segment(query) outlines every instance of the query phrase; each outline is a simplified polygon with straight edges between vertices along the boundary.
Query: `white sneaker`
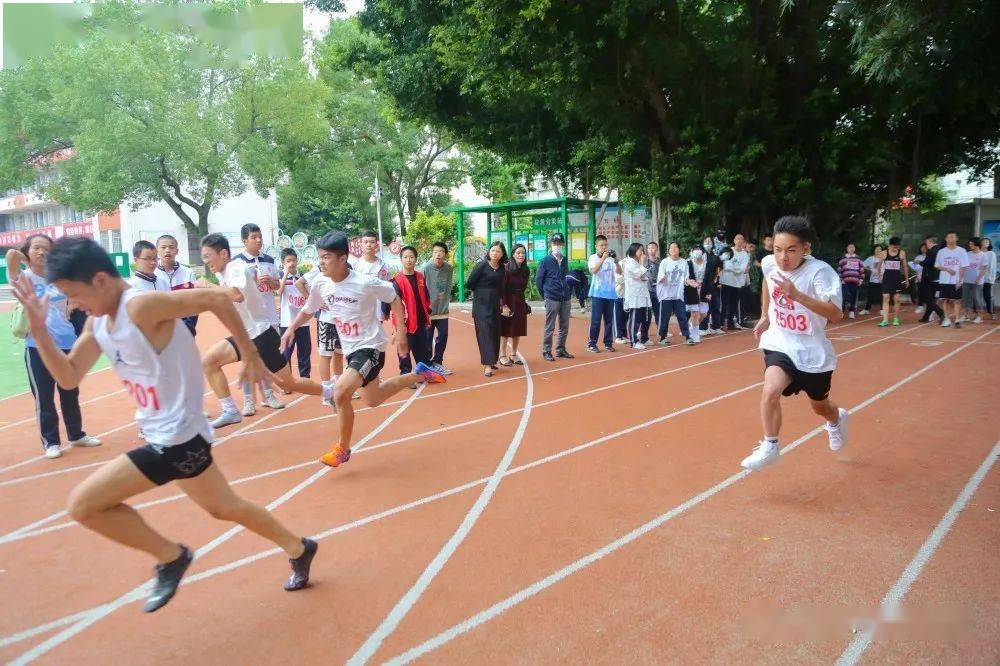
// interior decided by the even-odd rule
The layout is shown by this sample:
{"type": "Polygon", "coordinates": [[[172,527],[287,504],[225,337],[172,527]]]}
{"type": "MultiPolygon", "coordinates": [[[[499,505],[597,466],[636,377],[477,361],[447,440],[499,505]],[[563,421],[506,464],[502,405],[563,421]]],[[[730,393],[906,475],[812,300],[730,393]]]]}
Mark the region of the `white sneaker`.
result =
{"type": "Polygon", "coordinates": [[[46,458],[53,459],[61,457],[63,454],[61,449],[58,444],[54,444],[45,447],[44,454],[46,458]]]}
{"type": "Polygon", "coordinates": [[[865,309],[863,309],[858,313],[861,315],[865,315],[869,314],[869,310],[865,309]]]}
{"type": "Polygon", "coordinates": [[[432,364],[434,368],[444,375],[452,375],[453,371],[442,364],[438,363],[434,363],[436,364],[432,364]]]}
{"type": "Polygon", "coordinates": [[[734,322],[734,328],[738,330],[745,330],[746,327],[745,327],[738,322],[734,322]]]}
{"type": "Polygon", "coordinates": [[[75,447],[94,447],[99,446],[103,443],[101,440],[93,436],[86,435],[78,440],[73,440],[69,442],[69,445],[75,447]]]}
{"type": "Polygon", "coordinates": [[[646,345],[640,342],[638,342],[633,345],[633,349],[636,350],[644,350],[646,349],[646,345]]]}
{"type": "Polygon", "coordinates": [[[926,310],[924,306],[919,306],[914,310],[915,314],[923,314],[926,310]]]}
{"type": "Polygon", "coordinates": [[[629,340],[625,338],[616,338],[614,341],[615,344],[619,344],[624,345],[629,343],[629,340]]]}
{"type": "Polygon", "coordinates": [[[939,319],[938,315],[934,312],[933,311],[928,319],[931,322],[937,321],[939,319]]]}
{"type": "Polygon", "coordinates": [[[778,462],[780,454],[780,450],[777,443],[770,442],[765,439],[760,442],[754,449],[751,455],[742,460],[741,465],[744,468],[753,471],[759,470],[767,466],[778,462]]]}
{"type": "Polygon", "coordinates": [[[849,314],[849,318],[851,319],[855,319],[856,317],[856,315],[854,311],[850,311],[849,314]]]}
{"type": "Polygon", "coordinates": [[[981,316],[976,316],[975,319],[972,320],[972,323],[978,324],[982,323],[982,319],[981,316]]]}
{"type": "Polygon", "coordinates": [[[718,329],[709,329],[711,330],[711,334],[716,335],[723,335],[724,333],[725,332],[721,329],[716,328],[718,329]]]}
{"type": "Polygon", "coordinates": [[[956,323],[964,323],[967,321],[967,317],[965,315],[961,315],[956,321],[958,322],[956,323]]]}
{"type": "Polygon", "coordinates": [[[841,407],[838,412],[839,416],[839,423],[835,426],[831,426],[828,422],[826,425],[830,450],[836,452],[841,450],[846,443],[847,439],[847,424],[849,416],[849,411],[841,407]]]}
{"type": "Polygon", "coordinates": [[[245,397],[242,413],[242,415],[247,417],[252,416],[256,414],[256,408],[255,404],[253,400],[245,397]]]}
{"type": "Polygon", "coordinates": [[[950,327],[952,324],[949,318],[947,317],[946,317],[942,319],[941,323],[941,327],[950,327]]]}
{"type": "Polygon", "coordinates": [[[264,395],[265,399],[263,405],[272,409],[282,409],[286,406],[275,395],[272,391],[266,391],[264,395]]]}
{"type": "Polygon", "coordinates": [[[223,410],[219,417],[210,423],[210,426],[215,429],[229,425],[240,423],[243,418],[238,412],[234,411],[223,410]]]}

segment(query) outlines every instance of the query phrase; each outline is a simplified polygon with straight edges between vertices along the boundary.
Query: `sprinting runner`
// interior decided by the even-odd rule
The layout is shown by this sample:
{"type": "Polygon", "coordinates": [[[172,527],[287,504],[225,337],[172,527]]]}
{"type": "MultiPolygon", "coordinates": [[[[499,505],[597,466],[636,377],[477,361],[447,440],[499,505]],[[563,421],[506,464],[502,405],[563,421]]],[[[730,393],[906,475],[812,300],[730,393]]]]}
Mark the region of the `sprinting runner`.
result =
{"type": "Polygon", "coordinates": [[[230,332],[244,362],[243,373],[254,379],[265,375],[260,358],[228,296],[221,290],[198,289],[169,292],[140,292],[120,278],[110,257],[94,240],[69,236],[56,242],[49,257],[48,271],[59,288],[91,314],[81,335],[68,354],[58,348],[46,330],[47,300],[39,300],[27,276],[14,284],[14,294],[22,304],[44,364],[62,386],[76,388],[103,351],[137,405],[136,416],[149,442],[107,463],[70,492],[69,514],[85,527],[123,545],[146,552],[156,559],[156,583],[142,610],[152,613],[170,601],[193,558],[193,551],[158,534],[125,500],[172,481],[200,506],[217,519],[236,522],[279,545],[290,557],[292,573],[283,586],[289,592],[307,586],[311,562],[317,550],[316,542],[292,534],[265,509],[236,495],[211,457],[212,431],[202,411],[204,380],[197,348],[180,318],[205,311],[214,312],[230,332]]]}
{"type": "MultiPolygon", "coordinates": [[[[156,246],[158,258],[156,273],[167,282],[171,290],[191,289],[196,287],[196,277],[191,268],[176,261],[179,252],[177,240],[172,235],[162,235],[157,240],[156,246]]],[[[191,333],[195,336],[198,315],[182,318],[191,333]]]]}
{"type": "Polygon", "coordinates": [[[953,325],[948,315],[950,310],[953,318],[955,328],[962,328],[960,319],[963,277],[965,269],[969,266],[968,254],[965,249],[957,246],[957,233],[949,232],[946,236],[946,246],[940,249],[936,254],[934,266],[939,271],[938,278],[938,293],[941,300],[944,314],[941,324],[942,328],[953,325]]]}
{"type": "MultiPolygon", "coordinates": [[[[321,383],[326,388],[331,389],[330,396],[332,396],[332,388],[343,371],[344,367],[343,351],[338,333],[333,320],[333,313],[324,307],[316,314],[317,324],[317,347],[320,358],[319,369],[321,383]]],[[[317,265],[302,276],[296,281],[295,286],[304,299],[308,298],[312,286],[316,279],[323,276],[317,265]]],[[[324,397],[322,404],[329,407],[333,406],[332,397],[324,397]]]]}
{"type": "MultiPolygon", "coordinates": [[[[241,261],[255,267],[257,288],[265,297],[272,326],[280,326],[278,310],[275,305],[274,292],[279,288],[280,276],[274,258],[263,252],[263,237],[260,227],[252,222],[241,226],[241,237],[245,251],[232,257],[233,261],[241,261]]],[[[256,387],[261,393],[263,405],[273,409],[281,409],[285,406],[274,394],[272,383],[265,377],[256,387]]],[[[245,384],[240,387],[244,397],[243,416],[253,416],[256,412],[255,387],[245,384]]]]}
{"type": "Polygon", "coordinates": [[[838,407],[829,397],[832,375],[836,365],[835,351],[825,334],[826,323],[842,319],[840,280],[831,266],[809,255],[816,240],[814,229],[806,218],[788,216],[777,220],[774,229],[774,255],[763,258],[762,267],[766,289],[762,289],[762,317],[753,330],[764,353],[765,369],[761,405],[761,416],[764,436],[756,449],[740,463],[746,469],[757,470],[779,461],[780,449],[778,442],[782,419],[780,398],[805,391],[814,412],[826,419],[830,450],[840,451],[846,442],[847,410],[838,407]]]}
{"type": "MultiPolygon", "coordinates": [[[[272,322],[273,298],[270,293],[260,291],[257,283],[258,277],[255,267],[243,261],[230,260],[228,240],[218,232],[205,237],[201,243],[203,260],[207,269],[216,274],[221,288],[234,302],[236,309],[264,364],[284,390],[331,398],[332,390],[306,378],[294,378],[281,350],[281,336],[272,322]]],[[[223,367],[241,360],[242,351],[232,336],[220,341],[207,351],[204,361],[205,374],[222,407],[221,415],[211,423],[212,427],[217,428],[241,422],[243,418],[231,396],[223,367]]]]}
{"type": "Polygon", "coordinates": [[[880,279],[882,286],[882,320],[877,326],[884,327],[889,326],[890,308],[893,312],[892,326],[900,326],[899,314],[900,298],[904,283],[909,283],[909,267],[906,260],[906,253],[900,248],[901,240],[898,236],[889,239],[888,248],[879,269],[881,272],[880,279]]]}
{"type": "Polygon", "coordinates": [[[415,382],[445,383],[444,374],[421,362],[417,363],[413,373],[402,374],[380,383],[376,381],[385,361],[385,350],[389,340],[377,314],[377,303],[389,303],[395,322],[395,345],[399,356],[409,354],[403,307],[392,283],[353,271],[348,264],[349,248],[347,236],[342,231],[329,231],[317,243],[323,275],[314,281],[306,303],[281,340],[281,348],[288,348],[293,338],[293,330],[307,321],[310,315],[325,305],[333,315],[348,366],[336,383],[333,397],[339,420],[340,440],[332,450],[321,457],[323,464],[336,467],[350,459],[354,420],[352,396],[358,390],[367,406],[374,407],[415,382]]]}

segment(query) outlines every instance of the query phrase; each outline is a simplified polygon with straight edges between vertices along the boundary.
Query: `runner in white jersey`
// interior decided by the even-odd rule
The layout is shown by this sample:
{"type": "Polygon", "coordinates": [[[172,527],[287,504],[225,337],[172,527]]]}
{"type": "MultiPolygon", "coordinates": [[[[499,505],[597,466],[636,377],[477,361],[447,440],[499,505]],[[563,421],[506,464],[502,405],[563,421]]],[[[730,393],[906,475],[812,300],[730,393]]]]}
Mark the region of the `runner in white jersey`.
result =
{"type": "Polygon", "coordinates": [[[322,463],[335,467],[349,460],[355,412],[351,403],[353,392],[359,391],[364,402],[371,407],[377,406],[399,391],[415,382],[444,383],[446,379],[442,373],[423,363],[417,363],[414,372],[400,375],[380,383],[376,381],[385,361],[385,351],[389,339],[376,313],[378,303],[388,303],[395,317],[396,329],[394,337],[398,355],[405,356],[409,352],[402,304],[392,283],[353,271],[348,264],[348,239],[342,231],[330,231],[317,242],[322,275],[314,281],[305,306],[282,337],[282,350],[292,343],[294,329],[308,321],[310,315],[325,306],[332,314],[340,336],[348,366],[336,383],[334,390],[334,403],[339,416],[340,441],[332,450],[321,457],[322,463]]]}
{"type": "MultiPolygon", "coordinates": [[[[263,237],[260,227],[252,222],[241,226],[241,239],[244,244],[244,252],[234,255],[232,260],[245,262],[256,269],[257,288],[265,298],[265,302],[270,305],[268,310],[271,322],[275,327],[279,326],[279,314],[275,302],[275,293],[279,286],[280,275],[274,258],[263,252],[263,237]]],[[[256,385],[261,394],[263,405],[273,409],[282,409],[285,405],[274,395],[272,383],[266,378],[256,385]]],[[[240,387],[244,395],[243,417],[256,414],[256,405],[254,397],[254,387],[244,385],[240,387]]]]}
{"type": "MultiPolygon", "coordinates": [[[[317,324],[317,347],[320,358],[319,368],[321,381],[324,386],[332,388],[343,371],[344,367],[343,352],[337,330],[333,320],[333,313],[324,307],[316,314],[317,324]]],[[[322,275],[318,265],[298,279],[295,286],[304,299],[308,298],[312,285],[322,275]]],[[[332,401],[324,398],[323,405],[332,407],[332,401]]]]}
{"type": "Polygon", "coordinates": [[[172,481],[214,518],[235,522],[279,545],[291,558],[292,574],[285,583],[285,590],[299,590],[308,584],[310,565],[318,547],[314,541],[296,536],[275,519],[267,510],[236,495],[211,457],[212,431],[202,411],[204,380],[195,341],[179,318],[211,310],[232,334],[244,360],[243,373],[255,379],[264,375],[263,365],[228,296],[221,290],[200,289],[171,292],[139,292],[120,277],[110,257],[96,242],[82,237],[65,237],[55,243],[47,264],[56,285],[91,314],[80,337],[68,354],[57,348],[45,327],[47,302],[38,298],[27,276],[14,285],[14,294],[22,304],[45,365],[62,387],[77,387],[103,351],[137,407],[136,416],[149,442],[107,463],[70,492],[69,514],[87,528],[121,544],[147,553],[157,560],[156,582],[143,608],[147,613],[157,610],[171,599],[194,556],[191,550],[155,532],[125,500],[172,481]]]}
{"type": "MultiPolygon", "coordinates": [[[[271,312],[274,308],[273,297],[257,288],[259,278],[255,267],[243,261],[230,261],[228,240],[219,233],[207,235],[202,241],[202,257],[207,269],[216,274],[221,290],[231,298],[246,330],[271,376],[286,391],[329,397],[332,391],[307,378],[294,378],[280,348],[281,337],[271,320],[271,312]]],[[[212,424],[213,428],[239,423],[243,419],[230,393],[227,379],[223,371],[224,366],[241,360],[242,352],[233,337],[227,337],[209,349],[204,359],[205,374],[222,407],[222,413],[212,424]]]]}
{"type": "Polygon", "coordinates": [[[810,255],[811,247],[815,241],[815,233],[807,218],[787,216],[777,220],[774,229],[774,252],[760,261],[763,274],[761,319],[753,330],[766,359],[761,405],[763,438],[750,456],[741,461],[745,469],[756,470],[777,462],[780,454],[778,439],[782,420],[780,398],[805,391],[814,412],[825,418],[830,449],[839,452],[846,442],[847,410],[839,408],[829,397],[832,375],[836,365],[835,351],[825,332],[827,322],[842,319],[840,279],[832,267],[810,255]]]}

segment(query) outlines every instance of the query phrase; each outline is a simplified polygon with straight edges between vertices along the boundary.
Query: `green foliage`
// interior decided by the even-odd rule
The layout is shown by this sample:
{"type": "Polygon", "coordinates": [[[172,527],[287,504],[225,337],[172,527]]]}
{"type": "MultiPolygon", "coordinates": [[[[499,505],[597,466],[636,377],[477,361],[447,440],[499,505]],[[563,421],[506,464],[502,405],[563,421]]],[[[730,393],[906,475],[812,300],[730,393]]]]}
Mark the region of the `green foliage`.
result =
{"type": "MultiPolygon", "coordinates": [[[[457,245],[457,220],[455,214],[445,214],[438,210],[420,210],[413,221],[409,225],[404,239],[406,244],[417,248],[419,256],[423,258],[429,257],[434,242],[443,242],[448,245],[450,252],[454,252],[457,245]]],[[[467,237],[472,235],[473,231],[470,221],[465,218],[465,233],[467,237]]]]}
{"type": "Polygon", "coordinates": [[[136,207],[164,200],[192,232],[207,233],[209,212],[218,200],[239,195],[252,187],[263,195],[280,181],[288,155],[304,151],[324,137],[328,128],[322,114],[323,84],[310,78],[302,64],[259,58],[241,65],[231,65],[224,49],[200,42],[194,33],[162,33],[137,21],[134,4],[122,2],[97,6],[81,45],[59,48],[43,60],[34,60],[17,69],[0,72],[0,189],[32,182],[35,161],[63,148],[74,147],[76,155],[62,165],[59,178],[51,185],[49,195],[80,210],[111,210],[123,203],[136,207]]]}

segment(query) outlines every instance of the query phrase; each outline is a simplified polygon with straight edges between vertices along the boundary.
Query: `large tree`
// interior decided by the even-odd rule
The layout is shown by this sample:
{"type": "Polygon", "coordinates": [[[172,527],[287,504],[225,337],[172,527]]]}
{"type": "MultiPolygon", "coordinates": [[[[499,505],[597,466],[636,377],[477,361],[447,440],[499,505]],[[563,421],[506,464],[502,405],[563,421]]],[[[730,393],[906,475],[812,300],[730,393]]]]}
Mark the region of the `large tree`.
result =
{"type": "Polygon", "coordinates": [[[167,204],[192,234],[206,235],[210,211],[217,202],[254,188],[262,195],[279,183],[289,159],[324,139],[328,130],[322,104],[326,96],[323,84],[311,78],[301,63],[262,58],[234,65],[221,47],[202,43],[191,33],[161,32],[142,24],[134,5],[115,3],[96,7],[86,35],[78,45],[61,47],[14,70],[0,72],[0,189],[33,181],[37,159],[71,146],[75,155],[62,165],[49,193],[58,200],[81,210],[110,210],[122,204],[138,207],[158,200],[167,204]]]}
{"type": "Polygon", "coordinates": [[[752,232],[786,211],[809,213],[824,231],[848,232],[921,176],[980,158],[1000,137],[996,104],[972,113],[973,93],[954,105],[960,117],[949,116],[949,100],[934,89],[945,72],[920,85],[928,94],[913,95],[914,82],[894,82],[865,76],[854,45],[862,8],[847,2],[636,0],[613,3],[583,0],[458,0],[454,2],[368,0],[361,22],[379,39],[377,45],[359,56],[380,86],[392,94],[404,111],[452,130],[456,135],[512,160],[529,162],[542,172],[568,174],[572,183],[619,187],[625,200],[639,203],[662,197],[665,207],[704,224],[720,220],[752,232]]]}

